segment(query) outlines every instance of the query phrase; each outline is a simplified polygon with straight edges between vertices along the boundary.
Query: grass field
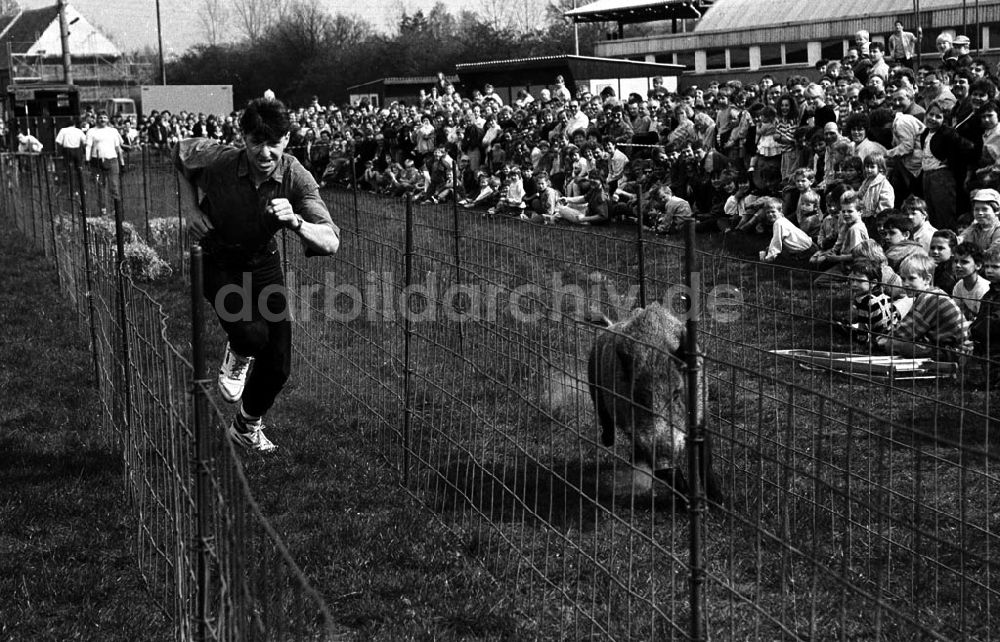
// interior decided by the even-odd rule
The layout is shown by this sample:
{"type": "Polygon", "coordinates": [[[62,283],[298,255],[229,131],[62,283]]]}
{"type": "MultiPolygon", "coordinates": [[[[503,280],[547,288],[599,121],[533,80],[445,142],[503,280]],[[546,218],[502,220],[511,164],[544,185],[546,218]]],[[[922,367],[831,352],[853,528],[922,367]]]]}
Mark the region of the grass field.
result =
{"type": "Polygon", "coordinates": [[[30,250],[15,231],[0,233],[0,325],[4,330],[0,345],[0,595],[0,639],[11,642],[29,640],[157,640],[169,637],[169,626],[145,592],[130,545],[135,534],[123,490],[123,463],[101,435],[91,358],[83,333],[77,331],[75,314],[67,308],[50,264],[30,250]]]}
{"type": "MultiPolygon", "coordinates": [[[[299,303],[314,316],[297,322],[295,379],[273,414],[272,437],[285,451],[276,458],[247,461],[254,493],[341,624],[365,639],[684,639],[687,623],[689,517],[663,491],[653,500],[622,490],[629,455],[600,448],[581,374],[595,328],[581,318],[579,305],[619,313],[610,292],[626,293],[639,272],[633,228],[588,233],[564,228],[553,230],[503,220],[465,218],[456,244],[449,209],[425,207],[418,210],[412,273],[440,280],[437,294],[416,295],[417,305],[451,306],[441,292],[454,283],[493,285],[505,292],[534,284],[525,308],[544,313],[538,322],[524,323],[504,313],[492,319],[416,322],[410,328],[409,376],[402,360],[407,329],[398,316],[342,322],[324,318],[317,302],[299,303]],[[554,273],[563,285],[580,287],[584,296],[552,316],[554,273]]],[[[997,543],[995,452],[990,397],[963,389],[960,379],[885,383],[802,369],[767,352],[776,348],[852,348],[827,324],[832,311],[844,303],[843,292],[809,286],[810,278],[738,260],[764,246],[764,238],[699,238],[702,287],[729,286],[743,298],[737,323],[706,321],[709,425],[731,502],[710,512],[706,522],[707,618],[714,639],[921,639],[938,630],[945,638],[991,639],[995,634],[996,571],[990,553],[997,543]]],[[[369,275],[395,295],[402,289],[404,238],[399,207],[362,195],[355,223],[350,194],[328,195],[345,228],[345,246],[334,261],[292,261],[299,285],[323,283],[329,270],[339,282],[364,286],[369,275]]],[[[683,280],[677,239],[645,239],[648,299],[664,298],[683,280]]],[[[187,333],[187,288],[179,278],[150,288],[171,312],[170,337],[182,343],[187,333]]]]}

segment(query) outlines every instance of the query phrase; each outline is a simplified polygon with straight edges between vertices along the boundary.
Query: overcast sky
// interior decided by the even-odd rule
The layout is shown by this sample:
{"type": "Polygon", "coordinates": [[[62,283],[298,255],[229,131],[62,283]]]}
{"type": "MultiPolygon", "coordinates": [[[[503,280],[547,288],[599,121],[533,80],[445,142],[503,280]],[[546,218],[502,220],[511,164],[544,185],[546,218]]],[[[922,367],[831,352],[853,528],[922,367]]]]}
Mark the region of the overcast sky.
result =
{"type": "MultiPolygon", "coordinates": [[[[69,0],[71,4],[127,52],[148,45],[156,48],[156,0],[69,0]]],[[[160,0],[165,55],[179,54],[192,45],[204,40],[196,11],[202,0],[160,0]]],[[[427,11],[434,6],[436,0],[370,0],[363,2],[356,0],[319,0],[334,13],[360,15],[381,30],[387,30],[387,24],[405,8],[411,14],[420,9],[427,11]]],[[[474,0],[441,0],[454,14],[463,8],[471,8],[479,4],[474,0]]],[[[19,0],[23,8],[30,9],[52,5],[55,0],[19,0]]]]}

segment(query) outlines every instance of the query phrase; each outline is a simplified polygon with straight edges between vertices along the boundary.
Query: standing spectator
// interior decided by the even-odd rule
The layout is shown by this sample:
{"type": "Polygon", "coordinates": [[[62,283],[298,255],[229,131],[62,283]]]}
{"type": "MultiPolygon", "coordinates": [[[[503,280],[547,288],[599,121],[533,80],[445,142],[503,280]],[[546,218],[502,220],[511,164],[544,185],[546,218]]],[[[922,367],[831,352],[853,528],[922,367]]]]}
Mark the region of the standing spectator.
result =
{"type": "Polygon", "coordinates": [[[609,194],[614,194],[617,190],[624,177],[626,167],[630,159],[618,148],[614,140],[608,140],[605,144],[604,149],[608,158],[608,163],[607,186],[609,194]]]}
{"type": "Polygon", "coordinates": [[[906,198],[920,190],[919,179],[922,166],[919,137],[926,127],[917,117],[903,113],[903,103],[893,103],[897,110],[892,123],[893,146],[885,154],[892,164],[889,174],[889,179],[893,186],[896,198],[896,206],[899,207],[906,198]]]}
{"type": "Polygon", "coordinates": [[[965,160],[973,151],[973,144],[957,134],[954,129],[944,125],[945,113],[941,105],[936,103],[930,105],[925,116],[925,131],[920,134],[922,192],[928,206],[931,223],[936,228],[956,229],[957,224],[957,191],[965,176],[965,160]]]}
{"type": "Polygon", "coordinates": [[[107,214],[107,199],[109,194],[113,202],[121,200],[120,173],[124,163],[123,140],[117,129],[109,126],[110,120],[106,111],[102,110],[97,113],[97,125],[88,131],[86,142],[85,161],[92,166],[97,186],[97,200],[102,214],[107,214]]]}
{"type": "Polygon", "coordinates": [[[888,47],[888,54],[894,63],[908,67],[912,66],[912,62],[916,54],[917,38],[915,34],[904,29],[904,25],[900,21],[896,21],[894,25],[894,32],[889,36],[888,47]]]}
{"type": "Polygon", "coordinates": [[[590,125],[590,118],[580,108],[580,104],[579,100],[572,99],[569,103],[566,122],[563,128],[563,135],[570,141],[574,132],[581,130],[585,132],[590,125]]]}
{"type": "Polygon", "coordinates": [[[84,152],[86,145],[86,133],[79,127],[80,121],[76,121],[58,131],[55,142],[68,166],[68,170],[72,173],[72,179],[82,180],[82,168],[84,160],[84,152]]]}

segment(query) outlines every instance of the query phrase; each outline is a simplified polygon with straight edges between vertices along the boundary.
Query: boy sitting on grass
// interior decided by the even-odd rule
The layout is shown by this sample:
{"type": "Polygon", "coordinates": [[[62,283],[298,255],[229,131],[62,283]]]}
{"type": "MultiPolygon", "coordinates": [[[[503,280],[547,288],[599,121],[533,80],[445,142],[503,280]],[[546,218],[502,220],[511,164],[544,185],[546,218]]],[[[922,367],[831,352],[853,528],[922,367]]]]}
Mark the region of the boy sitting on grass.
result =
{"type": "Polygon", "coordinates": [[[954,251],[958,244],[956,233],[949,229],[939,229],[933,235],[928,253],[937,265],[934,278],[934,285],[946,292],[952,292],[957,281],[954,269],[954,251]]]}
{"type": "Polygon", "coordinates": [[[882,226],[882,234],[885,245],[885,251],[889,266],[897,273],[903,260],[915,254],[927,254],[921,243],[912,238],[913,224],[910,217],[902,214],[894,214],[885,220],[882,226]]]}
{"type": "Polygon", "coordinates": [[[848,189],[841,197],[840,224],[837,240],[831,250],[818,252],[809,259],[810,264],[820,268],[825,268],[826,272],[815,280],[817,285],[830,282],[838,277],[846,277],[845,265],[852,260],[851,251],[861,242],[869,238],[867,229],[862,220],[856,193],[848,189]]]}
{"type": "Polygon", "coordinates": [[[905,259],[900,268],[900,275],[904,285],[914,297],[912,308],[902,320],[891,336],[878,338],[878,346],[890,354],[909,357],[931,357],[937,360],[954,360],[968,349],[968,325],[957,304],[945,293],[932,285],[935,263],[929,256],[917,254],[905,259]]]}
{"type": "Polygon", "coordinates": [[[762,250],[759,254],[761,260],[767,262],[777,261],[784,265],[793,265],[806,262],[818,250],[811,237],[784,216],[781,201],[772,197],[761,198],[761,209],[764,217],[772,226],[772,236],[770,244],[766,250],[762,250]]]}
{"type": "Polygon", "coordinates": [[[810,190],[800,195],[796,215],[796,220],[799,228],[808,235],[814,239],[818,237],[824,216],[821,209],[821,198],[817,192],[810,190]]]}
{"type": "Polygon", "coordinates": [[[900,313],[883,289],[882,279],[882,266],[876,262],[867,260],[858,260],[850,264],[849,277],[853,295],[852,316],[852,335],[857,342],[869,349],[878,338],[888,336],[900,322],[900,313]]]}
{"type": "Polygon", "coordinates": [[[977,316],[980,306],[980,301],[991,288],[990,281],[979,274],[984,262],[984,253],[974,244],[966,242],[958,245],[955,249],[955,274],[958,279],[952,290],[952,295],[958,304],[966,319],[971,321],[977,316]]]}

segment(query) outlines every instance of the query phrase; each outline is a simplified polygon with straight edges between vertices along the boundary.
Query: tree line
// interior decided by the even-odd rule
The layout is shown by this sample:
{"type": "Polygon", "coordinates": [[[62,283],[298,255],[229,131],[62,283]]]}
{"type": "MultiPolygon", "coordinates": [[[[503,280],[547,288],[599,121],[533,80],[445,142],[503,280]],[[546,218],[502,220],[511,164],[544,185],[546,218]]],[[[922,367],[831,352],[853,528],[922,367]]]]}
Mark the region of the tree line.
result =
{"type": "MultiPolygon", "coordinates": [[[[392,33],[381,33],[366,19],[328,12],[317,0],[295,0],[278,4],[271,0],[221,0],[207,0],[199,13],[206,40],[166,66],[170,84],[232,84],[237,105],[270,89],[293,104],[303,104],[316,95],[323,103],[346,101],[348,87],[385,77],[431,75],[439,71],[451,74],[456,64],[505,59],[574,53],[574,31],[572,23],[563,17],[563,12],[572,7],[572,0],[555,0],[534,12],[527,9],[527,1],[493,4],[507,9],[494,11],[461,11],[455,16],[440,1],[428,12],[402,13],[392,33]],[[210,14],[242,27],[239,37],[225,42],[218,32],[212,37],[210,14]]],[[[579,33],[581,55],[589,53],[605,29],[599,24],[580,24],[579,33]]]]}

